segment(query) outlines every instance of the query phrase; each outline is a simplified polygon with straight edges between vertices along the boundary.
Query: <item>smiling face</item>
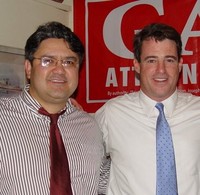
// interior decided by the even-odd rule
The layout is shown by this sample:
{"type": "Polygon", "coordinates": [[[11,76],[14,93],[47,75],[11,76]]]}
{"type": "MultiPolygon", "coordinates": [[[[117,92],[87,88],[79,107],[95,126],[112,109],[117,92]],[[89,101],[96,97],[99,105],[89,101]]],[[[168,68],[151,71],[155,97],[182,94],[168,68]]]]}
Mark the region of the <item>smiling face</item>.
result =
{"type": "Polygon", "coordinates": [[[140,64],[137,60],[134,60],[135,71],[140,74],[141,90],[148,96],[155,101],[159,102],[164,100],[173,94],[176,89],[180,71],[181,71],[182,67],[182,57],[179,61],[178,58],[176,44],[175,42],[168,39],[161,41],[157,41],[156,42],[154,38],[143,41],[141,51],[141,60],[140,64]]]}
{"type": "Polygon", "coordinates": [[[41,65],[41,60],[35,59],[32,62],[32,66],[30,61],[26,60],[25,63],[25,69],[27,77],[30,81],[30,88],[29,92],[33,98],[35,98],[45,109],[51,113],[57,112],[64,108],[68,99],[73,93],[76,89],[78,85],[78,79],[79,65],[77,62],[76,66],[63,67],[62,64],[61,59],[71,59],[69,58],[76,59],[78,63],[78,57],[76,53],[69,49],[68,45],[63,39],[51,38],[42,41],[37,51],[33,54],[35,58],[39,58],[46,56],[47,57],[52,57],[59,60],[55,66],[43,67],[41,65]]]}

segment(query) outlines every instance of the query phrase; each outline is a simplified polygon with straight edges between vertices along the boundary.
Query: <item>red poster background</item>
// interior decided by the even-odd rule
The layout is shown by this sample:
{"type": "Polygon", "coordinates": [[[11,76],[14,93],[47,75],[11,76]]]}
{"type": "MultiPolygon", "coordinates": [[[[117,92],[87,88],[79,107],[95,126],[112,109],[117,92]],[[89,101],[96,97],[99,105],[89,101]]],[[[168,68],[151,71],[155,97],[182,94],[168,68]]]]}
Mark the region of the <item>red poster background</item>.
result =
{"type": "Polygon", "coordinates": [[[74,31],[80,38],[85,45],[86,51],[85,61],[82,69],[80,75],[79,85],[76,98],[86,111],[90,112],[94,112],[109,99],[123,94],[139,90],[139,84],[134,74],[133,61],[132,44],[135,33],[146,25],[153,22],[160,22],[169,24],[176,28],[181,34],[183,42],[183,55],[184,65],[179,82],[178,89],[184,91],[189,91],[196,95],[200,95],[200,80],[199,76],[200,58],[200,1],[196,0],[158,0],[154,1],[150,0],[142,0],[138,1],[128,0],[109,0],[105,1],[99,0],[74,0],[74,31]]]}

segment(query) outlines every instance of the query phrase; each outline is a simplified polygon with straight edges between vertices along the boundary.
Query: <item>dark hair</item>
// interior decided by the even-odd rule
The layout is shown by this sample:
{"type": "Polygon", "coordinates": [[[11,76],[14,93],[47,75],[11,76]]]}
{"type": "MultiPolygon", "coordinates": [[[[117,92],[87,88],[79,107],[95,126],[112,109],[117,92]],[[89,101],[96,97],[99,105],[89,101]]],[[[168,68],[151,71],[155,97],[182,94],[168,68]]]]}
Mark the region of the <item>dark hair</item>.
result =
{"type": "Polygon", "coordinates": [[[84,47],[82,43],[76,34],[71,31],[71,29],[58,22],[56,22],[52,21],[54,22],[49,22],[45,24],[39,26],[35,32],[30,36],[26,42],[25,49],[25,59],[27,59],[32,62],[34,53],[36,52],[41,42],[46,39],[51,38],[61,38],[65,40],[69,45],[70,49],[78,55],[79,59],[79,64],[81,65],[83,60],[84,54],[84,47]]]}
{"type": "Polygon", "coordinates": [[[153,23],[151,24],[146,26],[140,31],[136,34],[133,45],[134,45],[134,53],[135,57],[139,63],[141,60],[141,52],[142,44],[144,40],[148,40],[149,38],[153,38],[157,41],[161,41],[165,39],[169,39],[170,40],[175,41],[177,49],[178,58],[180,61],[182,50],[182,43],[180,34],[172,27],[168,25],[160,23],[153,23]]]}

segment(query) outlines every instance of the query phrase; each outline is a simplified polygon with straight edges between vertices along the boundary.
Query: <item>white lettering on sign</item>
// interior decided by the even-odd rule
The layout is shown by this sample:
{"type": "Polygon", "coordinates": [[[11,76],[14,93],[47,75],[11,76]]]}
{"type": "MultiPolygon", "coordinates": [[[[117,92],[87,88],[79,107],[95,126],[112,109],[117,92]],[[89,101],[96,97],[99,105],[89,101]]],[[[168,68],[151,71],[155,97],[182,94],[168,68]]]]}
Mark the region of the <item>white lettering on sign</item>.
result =
{"type": "MultiPolygon", "coordinates": [[[[134,68],[126,67],[120,67],[118,71],[117,68],[111,67],[113,68],[108,68],[106,80],[106,87],[119,87],[119,85],[123,85],[121,86],[126,87],[128,86],[128,80],[130,79],[128,76],[128,72],[133,71],[134,71],[134,68]],[[118,77],[120,78],[118,81],[117,77],[117,73],[116,72],[120,71],[121,73],[122,74],[118,77]],[[119,82],[121,81],[122,83],[119,82]]],[[[183,84],[189,84],[189,83],[193,84],[197,84],[197,65],[198,64],[194,63],[189,66],[189,64],[183,64],[182,74],[183,76],[183,84]]],[[[140,81],[133,75],[135,74],[129,74],[133,76],[134,76],[135,86],[139,86],[140,85],[140,81]]]]}
{"type": "MultiPolygon", "coordinates": [[[[109,86],[118,87],[118,83],[117,78],[116,68],[112,67],[110,68],[108,68],[106,80],[106,87],[111,87],[109,86]]],[[[134,67],[130,68],[131,67],[120,67],[119,70],[121,72],[122,76],[121,79],[122,77],[122,85],[123,87],[127,87],[128,85],[128,81],[129,79],[128,74],[131,70],[132,72],[134,71],[134,67]]],[[[134,77],[134,74],[133,75],[134,77]]]]}
{"type": "Polygon", "coordinates": [[[163,7],[163,0],[158,0],[154,1],[150,0],[139,0],[141,1],[137,1],[125,4],[111,11],[106,18],[104,23],[103,30],[103,35],[105,44],[110,51],[114,54],[123,58],[130,59],[133,55],[132,51],[129,50],[125,45],[122,38],[121,31],[121,24],[123,16],[127,11],[135,6],[144,4],[151,5],[156,9],[159,15],[163,15],[164,14],[163,7]],[[110,29],[112,29],[114,33],[110,33],[110,29]]]}
{"type": "Polygon", "coordinates": [[[128,72],[130,71],[130,67],[120,67],[120,72],[122,72],[122,85],[124,86],[128,86],[128,72]]]}
{"type": "MultiPolygon", "coordinates": [[[[149,5],[150,5],[155,8],[159,15],[164,15],[163,2],[163,0],[151,1],[153,0],[142,0],[138,1],[125,4],[115,9],[110,12],[105,20],[103,28],[103,35],[105,44],[110,51],[114,54],[123,58],[130,59],[133,54],[132,53],[125,45],[121,34],[121,25],[122,19],[125,13],[130,9],[136,6],[144,4],[149,5]],[[110,29],[114,29],[112,30],[116,33],[110,33],[110,29]]],[[[192,55],[193,53],[194,52],[185,49],[189,38],[192,37],[200,37],[200,31],[196,31],[192,30],[192,28],[194,24],[197,17],[200,16],[200,1],[196,1],[196,3],[192,10],[187,22],[186,23],[181,35],[182,36],[183,48],[183,55],[192,55]]],[[[139,30],[137,29],[134,31],[136,32],[139,30]]]]}
{"type": "Polygon", "coordinates": [[[192,37],[200,37],[200,31],[192,31],[192,28],[195,22],[195,18],[196,20],[197,16],[200,16],[200,1],[198,0],[197,0],[195,5],[188,19],[188,21],[187,21],[182,33],[183,53],[182,51],[183,55],[193,55],[193,52],[191,51],[186,50],[185,48],[189,38],[192,37]]]}
{"type": "Polygon", "coordinates": [[[106,87],[110,87],[112,85],[114,87],[118,87],[117,78],[115,70],[115,68],[108,68],[107,75],[106,83],[106,87]]]}
{"type": "Polygon", "coordinates": [[[197,65],[198,64],[194,63],[190,65],[191,69],[190,69],[188,64],[183,64],[183,71],[182,69],[183,77],[183,84],[188,84],[190,82],[192,84],[197,84],[197,65]]]}

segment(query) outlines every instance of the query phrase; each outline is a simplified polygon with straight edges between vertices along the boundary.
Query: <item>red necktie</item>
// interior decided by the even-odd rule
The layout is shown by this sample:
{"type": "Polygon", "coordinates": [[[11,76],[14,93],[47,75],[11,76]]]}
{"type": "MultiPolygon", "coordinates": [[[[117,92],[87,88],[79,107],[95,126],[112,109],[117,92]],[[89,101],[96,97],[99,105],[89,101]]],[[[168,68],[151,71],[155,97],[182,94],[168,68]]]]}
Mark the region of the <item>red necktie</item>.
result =
{"type": "Polygon", "coordinates": [[[51,169],[50,178],[50,195],[72,195],[72,191],[71,187],[70,176],[69,167],[66,153],[62,139],[57,123],[59,116],[63,114],[65,112],[64,111],[60,113],[56,114],[50,114],[43,108],[39,108],[39,113],[50,117],[51,121],[50,128],[50,156],[51,164],[50,171],[51,169]]]}

